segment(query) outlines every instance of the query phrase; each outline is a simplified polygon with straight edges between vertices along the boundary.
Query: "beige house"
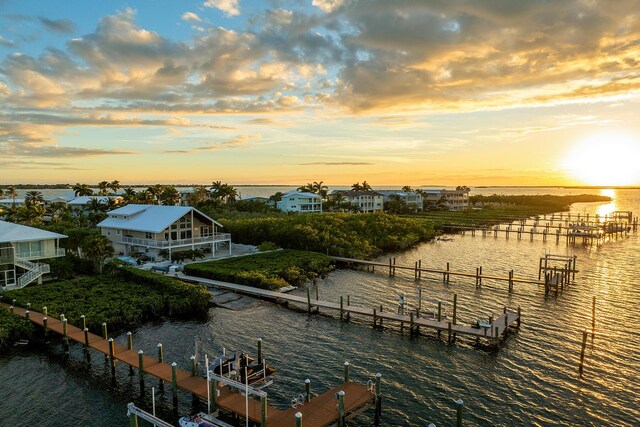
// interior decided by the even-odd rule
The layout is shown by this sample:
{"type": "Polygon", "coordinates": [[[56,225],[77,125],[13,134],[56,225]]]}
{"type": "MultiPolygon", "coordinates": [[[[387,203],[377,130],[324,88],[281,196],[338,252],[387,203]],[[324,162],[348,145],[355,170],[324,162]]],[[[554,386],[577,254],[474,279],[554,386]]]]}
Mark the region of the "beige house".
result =
{"type": "Polygon", "coordinates": [[[332,192],[332,196],[336,197],[339,195],[345,198],[350,203],[358,206],[361,212],[370,212],[383,211],[384,195],[376,191],[367,190],[365,191],[343,190],[336,190],[332,192]]]}
{"type": "Polygon", "coordinates": [[[152,259],[156,259],[160,251],[167,249],[170,258],[172,252],[194,249],[201,249],[215,257],[221,248],[226,247],[230,254],[231,248],[231,234],[217,232],[222,225],[196,209],[186,206],[170,206],[130,204],[108,212],[109,217],[97,225],[101,230],[102,235],[106,237],[112,242],[116,254],[125,255],[137,255],[144,254],[152,259]]]}
{"type": "Polygon", "coordinates": [[[37,279],[40,284],[43,275],[50,272],[50,267],[47,263],[35,262],[40,260],[64,256],[64,249],[59,247],[59,240],[68,236],[4,221],[0,221],[0,290],[20,289],[37,279]]]}

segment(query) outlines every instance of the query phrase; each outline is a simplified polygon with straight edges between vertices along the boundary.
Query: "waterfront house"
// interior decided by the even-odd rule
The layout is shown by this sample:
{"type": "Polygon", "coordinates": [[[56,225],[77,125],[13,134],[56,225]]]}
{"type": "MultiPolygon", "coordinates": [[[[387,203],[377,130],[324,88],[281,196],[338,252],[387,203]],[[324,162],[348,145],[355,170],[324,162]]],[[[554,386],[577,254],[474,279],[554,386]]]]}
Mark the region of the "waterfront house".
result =
{"type": "Polygon", "coordinates": [[[431,210],[439,208],[454,211],[462,211],[469,208],[469,195],[470,189],[466,187],[459,187],[454,190],[443,189],[439,190],[432,189],[422,190],[424,199],[431,210]]]}
{"type": "Polygon", "coordinates": [[[364,191],[344,190],[336,190],[331,193],[333,197],[340,196],[344,197],[346,201],[354,205],[358,206],[361,212],[374,212],[383,210],[384,196],[380,192],[368,190],[364,191]]]}
{"type": "Polygon", "coordinates": [[[125,255],[139,255],[143,254],[152,259],[156,259],[161,250],[167,250],[170,258],[172,252],[182,251],[192,249],[201,249],[215,257],[222,247],[226,247],[230,254],[231,246],[231,234],[218,232],[222,225],[193,207],[179,206],[130,204],[108,212],[108,217],[97,225],[101,230],[102,235],[106,237],[112,242],[116,254],[125,255]]]}
{"type": "Polygon", "coordinates": [[[294,191],[290,191],[283,194],[281,200],[277,202],[277,208],[283,211],[290,212],[299,212],[303,213],[316,212],[322,212],[322,199],[320,195],[308,192],[294,191]]]}
{"type": "Polygon", "coordinates": [[[67,203],[74,213],[87,213],[91,211],[91,207],[94,199],[95,199],[102,205],[106,208],[110,206],[116,206],[122,203],[124,200],[122,196],[114,195],[108,196],[82,196],[75,198],[67,203]]]}
{"type": "Polygon", "coordinates": [[[40,284],[43,275],[50,272],[50,267],[47,263],[35,262],[39,260],[64,256],[64,249],[59,247],[59,240],[68,236],[35,228],[4,221],[0,221],[0,289],[5,290],[22,288],[37,279],[40,284]]]}
{"type": "Polygon", "coordinates": [[[422,196],[414,191],[410,191],[406,192],[401,190],[377,190],[375,191],[383,195],[383,202],[389,202],[392,198],[392,196],[397,196],[401,200],[413,211],[421,211],[423,208],[423,200],[422,196]]]}
{"type": "Polygon", "coordinates": [[[25,198],[6,198],[4,199],[0,199],[0,207],[7,209],[11,209],[14,205],[16,208],[22,207],[25,203],[25,198]]]}
{"type": "Polygon", "coordinates": [[[45,198],[45,202],[52,204],[62,204],[66,205],[66,204],[79,197],[73,192],[68,192],[59,195],[45,198]]]}

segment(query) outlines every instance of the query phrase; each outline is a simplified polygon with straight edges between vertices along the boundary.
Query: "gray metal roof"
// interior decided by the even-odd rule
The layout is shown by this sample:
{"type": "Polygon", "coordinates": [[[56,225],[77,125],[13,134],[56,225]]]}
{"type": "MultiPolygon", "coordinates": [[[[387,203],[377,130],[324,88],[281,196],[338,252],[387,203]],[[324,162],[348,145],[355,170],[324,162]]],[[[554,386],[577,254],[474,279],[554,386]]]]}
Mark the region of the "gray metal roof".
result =
{"type": "Polygon", "coordinates": [[[0,243],[34,241],[65,238],[68,236],[40,229],[4,221],[0,221],[0,243]]]}
{"type": "Polygon", "coordinates": [[[96,225],[102,228],[111,228],[155,233],[159,233],[166,229],[172,224],[186,214],[193,210],[196,214],[209,220],[222,228],[222,225],[196,209],[191,207],[175,206],[149,205],[130,204],[123,207],[108,212],[109,217],[96,225]],[[127,219],[121,218],[115,216],[127,216],[127,219]]]}

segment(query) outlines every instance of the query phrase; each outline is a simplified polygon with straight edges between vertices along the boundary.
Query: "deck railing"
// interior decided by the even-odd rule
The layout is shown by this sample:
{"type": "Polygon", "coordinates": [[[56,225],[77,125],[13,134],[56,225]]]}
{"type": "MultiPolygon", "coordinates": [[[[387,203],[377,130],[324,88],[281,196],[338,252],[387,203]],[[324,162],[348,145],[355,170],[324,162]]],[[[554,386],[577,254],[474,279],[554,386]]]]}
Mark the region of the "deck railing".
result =
{"type": "Polygon", "coordinates": [[[161,240],[138,238],[123,236],[121,242],[129,244],[157,248],[164,248],[202,244],[213,243],[219,241],[231,240],[231,233],[216,233],[206,237],[198,237],[186,239],[174,240],[161,240]]]}

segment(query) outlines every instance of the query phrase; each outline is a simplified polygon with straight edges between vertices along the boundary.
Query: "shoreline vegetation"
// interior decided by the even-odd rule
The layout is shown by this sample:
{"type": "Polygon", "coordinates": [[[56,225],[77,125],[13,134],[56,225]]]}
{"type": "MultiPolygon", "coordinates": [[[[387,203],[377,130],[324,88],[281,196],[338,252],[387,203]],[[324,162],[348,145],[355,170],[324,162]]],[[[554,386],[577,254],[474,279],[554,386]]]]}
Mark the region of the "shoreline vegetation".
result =
{"type": "MultiPolygon", "coordinates": [[[[34,310],[39,311],[46,305],[50,317],[58,317],[63,313],[72,325],[81,325],[81,315],[85,315],[87,326],[92,332],[100,334],[102,322],[106,322],[110,331],[120,332],[127,328],[135,328],[145,322],[165,318],[194,319],[203,318],[207,314],[211,295],[203,286],[186,283],[169,277],[129,267],[116,268],[112,273],[70,280],[49,282],[3,293],[3,302],[9,303],[16,298],[16,306],[25,307],[28,302],[34,310]]],[[[33,328],[28,321],[19,318],[1,308],[0,313],[0,353],[15,341],[31,336],[33,328]]]]}
{"type": "Polygon", "coordinates": [[[318,277],[325,277],[333,268],[331,259],[325,255],[320,253],[297,250],[284,249],[232,258],[189,264],[184,267],[184,271],[188,275],[240,284],[265,289],[274,290],[291,285],[298,286],[309,280],[313,280],[318,277]]]}

